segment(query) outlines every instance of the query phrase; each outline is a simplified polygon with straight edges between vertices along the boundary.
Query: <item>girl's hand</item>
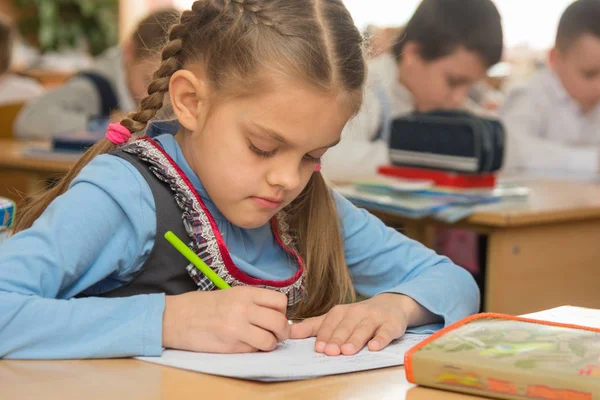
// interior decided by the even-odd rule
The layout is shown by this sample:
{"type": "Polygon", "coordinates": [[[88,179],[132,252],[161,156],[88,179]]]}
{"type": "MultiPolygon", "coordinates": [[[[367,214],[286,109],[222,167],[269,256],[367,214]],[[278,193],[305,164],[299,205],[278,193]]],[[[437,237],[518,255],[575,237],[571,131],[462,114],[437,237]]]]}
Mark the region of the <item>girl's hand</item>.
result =
{"type": "Polygon", "coordinates": [[[242,353],[274,350],[277,343],[290,338],[290,327],[286,318],[287,296],[275,291],[250,287],[235,287],[230,289],[208,292],[193,292],[175,296],[167,296],[163,318],[163,346],[167,348],[214,353],[242,353]]]}
{"type": "Polygon", "coordinates": [[[371,351],[378,351],[384,348],[393,340],[399,338],[405,333],[407,326],[432,321],[438,318],[430,313],[410,297],[399,294],[384,293],[362,302],[334,307],[327,314],[317,317],[307,319],[292,326],[291,339],[298,339],[316,336],[315,351],[331,356],[346,355],[353,355],[360,351],[366,344],[371,351]]]}

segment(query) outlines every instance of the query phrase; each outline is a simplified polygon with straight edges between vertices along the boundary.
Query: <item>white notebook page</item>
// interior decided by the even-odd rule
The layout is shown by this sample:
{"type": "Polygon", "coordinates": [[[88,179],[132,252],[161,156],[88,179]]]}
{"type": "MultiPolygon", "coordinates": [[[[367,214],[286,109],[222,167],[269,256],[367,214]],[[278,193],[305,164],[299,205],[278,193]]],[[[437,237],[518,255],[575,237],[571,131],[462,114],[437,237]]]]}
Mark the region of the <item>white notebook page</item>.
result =
{"type": "Polygon", "coordinates": [[[567,324],[577,325],[594,328],[600,328],[600,310],[570,306],[562,306],[559,307],[534,313],[523,315],[524,317],[546,321],[567,324]]]}
{"type": "Polygon", "coordinates": [[[274,351],[244,354],[217,354],[199,353],[171,350],[164,351],[161,357],[138,357],[143,361],[204,373],[252,380],[267,381],[278,381],[295,380],[374,369],[393,366],[403,365],[405,352],[429,335],[407,334],[403,337],[395,341],[383,350],[378,352],[371,352],[366,348],[353,356],[342,356],[332,357],[321,354],[314,351],[315,338],[296,340],[288,340],[280,344],[274,351]]]}

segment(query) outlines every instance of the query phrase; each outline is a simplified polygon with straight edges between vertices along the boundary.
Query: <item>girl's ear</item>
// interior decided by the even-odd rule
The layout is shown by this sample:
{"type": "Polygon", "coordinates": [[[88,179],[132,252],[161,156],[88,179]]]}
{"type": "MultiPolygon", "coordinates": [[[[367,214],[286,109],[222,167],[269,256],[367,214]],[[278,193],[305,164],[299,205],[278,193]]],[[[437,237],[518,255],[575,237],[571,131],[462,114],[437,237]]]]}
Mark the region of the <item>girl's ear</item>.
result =
{"type": "Polygon", "coordinates": [[[198,128],[199,121],[202,121],[208,107],[207,85],[203,79],[199,79],[195,74],[188,70],[178,70],[171,76],[169,84],[169,92],[174,113],[182,126],[191,132],[195,132],[198,128]]]}

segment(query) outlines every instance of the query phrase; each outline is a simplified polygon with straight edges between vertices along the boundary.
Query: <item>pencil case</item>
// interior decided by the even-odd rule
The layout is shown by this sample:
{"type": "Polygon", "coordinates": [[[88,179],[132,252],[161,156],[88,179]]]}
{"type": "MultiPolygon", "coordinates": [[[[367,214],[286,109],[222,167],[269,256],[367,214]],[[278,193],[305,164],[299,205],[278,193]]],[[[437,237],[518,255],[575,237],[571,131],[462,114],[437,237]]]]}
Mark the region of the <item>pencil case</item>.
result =
{"type": "Polygon", "coordinates": [[[405,353],[405,369],[408,381],[424,386],[440,389],[501,399],[552,399],[587,400],[600,398],[600,330],[582,326],[554,323],[500,314],[485,313],[466,318],[438,332],[405,353]]]}
{"type": "Polygon", "coordinates": [[[497,120],[479,117],[463,111],[436,111],[425,113],[417,113],[394,120],[392,124],[390,139],[390,161],[397,166],[434,169],[452,172],[477,174],[484,173],[492,173],[501,169],[504,157],[505,139],[505,133],[503,125],[497,120]]]}

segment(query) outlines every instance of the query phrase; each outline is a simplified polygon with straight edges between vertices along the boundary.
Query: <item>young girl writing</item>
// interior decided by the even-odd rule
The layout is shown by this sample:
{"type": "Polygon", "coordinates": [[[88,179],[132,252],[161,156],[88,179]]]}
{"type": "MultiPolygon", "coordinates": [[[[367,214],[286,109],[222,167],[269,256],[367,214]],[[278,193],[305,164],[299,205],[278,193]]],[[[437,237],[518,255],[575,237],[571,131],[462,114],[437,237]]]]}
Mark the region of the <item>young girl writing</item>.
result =
{"type": "Polygon", "coordinates": [[[8,358],[80,358],[160,355],[163,348],[225,353],[273,350],[279,340],[317,336],[315,350],[329,355],[354,354],[366,345],[372,351],[380,350],[410,327],[452,322],[478,310],[479,292],[469,273],[384,225],[378,219],[350,204],[327,185],[319,171],[321,156],[339,141],[342,128],[360,107],[365,73],[361,38],[341,0],[200,0],[171,28],[160,65],[137,112],[110,128],[106,139],[95,145],[61,183],[20,211],[14,234],[0,249],[0,356],[8,358]],[[169,229],[181,238],[233,288],[219,291],[162,238],[169,229]],[[179,126],[177,135],[159,134],[152,139],[142,136],[168,96],[179,126]],[[357,294],[369,299],[353,303],[357,294]],[[300,321],[290,327],[288,318],[300,321]]]}

